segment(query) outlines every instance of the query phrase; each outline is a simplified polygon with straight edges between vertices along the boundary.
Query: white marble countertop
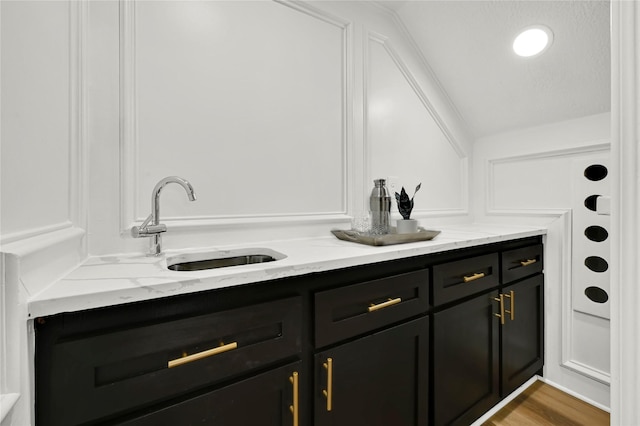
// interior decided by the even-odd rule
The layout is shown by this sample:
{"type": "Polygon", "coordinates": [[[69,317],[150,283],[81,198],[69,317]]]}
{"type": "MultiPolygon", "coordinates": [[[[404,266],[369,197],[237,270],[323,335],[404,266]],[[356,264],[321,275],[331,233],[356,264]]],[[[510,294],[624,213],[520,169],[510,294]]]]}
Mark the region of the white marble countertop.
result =
{"type": "Polygon", "coordinates": [[[28,311],[31,318],[65,312],[76,311],[221,288],[366,264],[403,258],[545,234],[547,229],[540,227],[469,224],[443,227],[440,234],[431,241],[377,247],[342,241],[330,235],[320,238],[275,241],[238,247],[231,246],[178,250],[170,250],[158,257],[149,257],[142,253],[91,257],[65,277],[53,283],[28,301],[28,311]],[[286,258],[272,262],[198,271],[172,271],[167,269],[167,258],[187,252],[203,252],[220,253],[225,251],[248,247],[253,248],[266,248],[285,254],[286,258]]]}

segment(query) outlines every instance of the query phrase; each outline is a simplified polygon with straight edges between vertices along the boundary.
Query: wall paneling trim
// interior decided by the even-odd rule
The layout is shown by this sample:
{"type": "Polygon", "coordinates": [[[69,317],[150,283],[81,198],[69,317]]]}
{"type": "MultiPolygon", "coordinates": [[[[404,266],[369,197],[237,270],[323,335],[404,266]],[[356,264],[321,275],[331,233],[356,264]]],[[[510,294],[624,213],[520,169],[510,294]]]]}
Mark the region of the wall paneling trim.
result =
{"type": "Polygon", "coordinates": [[[640,33],[640,4],[636,1],[611,1],[612,32],[612,151],[613,187],[612,224],[613,232],[611,245],[613,262],[611,277],[612,298],[611,304],[612,360],[611,424],[640,424],[640,364],[639,360],[640,348],[640,288],[638,281],[640,270],[638,259],[640,252],[640,224],[637,217],[640,207],[640,183],[638,177],[640,166],[640,33]]]}
{"type": "Polygon", "coordinates": [[[480,221],[547,223],[547,230],[545,263],[547,310],[545,317],[546,348],[545,377],[563,386],[578,390],[585,397],[605,406],[609,403],[610,362],[608,320],[587,309],[575,294],[583,295],[587,284],[575,281],[584,278],[576,272],[573,257],[584,256],[583,240],[575,238],[574,226],[585,226],[580,219],[573,193],[581,164],[604,161],[610,149],[608,116],[598,115],[484,138],[477,142],[474,152],[475,180],[474,192],[478,194],[476,212],[480,221]]]}
{"type": "Polygon", "coordinates": [[[416,200],[415,217],[426,217],[466,215],[468,211],[467,201],[468,189],[468,158],[465,148],[453,135],[436,110],[407,65],[388,37],[369,30],[365,52],[364,86],[365,124],[365,174],[368,178],[365,182],[365,193],[370,192],[373,179],[394,176],[398,178],[399,184],[410,192],[418,183],[422,183],[422,189],[416,200]]]}
{"type": "Polygon", "coordinates": [[[3,167],[3,225],[0,237],[0,246],[46,235],[74,227],[85,228],[87,211],[86,180],[87,149],[86,144],[87,112],[85,71],[86,49],[87,1],[76,1],[50,3],[43,9],[31,2],[9,2],[3,5],[5,19],[12,23],[3,27],[12,37],[5,37],[3,44],[3,59],[7,60],[3,68],[3,103],[8,101],[13,119],[2,123],[3,155],[7,167],[3,167]],[[47,55],[32,55],[29,63],[24,63],[24,56],[13,57],[14,53],[28,48],[47,49],[47,55]],[[68,60],[51,63],[51,52],[61,55],[68,60]],[[68,25],[69,32],[56,32],[60,25],[68,25]],[[21,33],[30,31],[30,25],[40,30],[27,35],[21,33]],[[18,40],[23,40],[24,46],[12,45],[18,40]],[[36,147],[39,142],[44,148],[36,147]],[[47,72],[43,78],[41,72],[47,72]]]}
{"type": "MultiPolygon", "coordinates": [[[[544,213],[545,207],[538,208],[533,205],[543,206],[549,202],[534,203],[538,201],[532,197],[536,191],[541,191],[545,194],[549,193],[545,184],[539,181],[540,174],[530,174],[530,181],[515,181],[511,179],[506,179],[500,174],[504,171],[508,173],[510,168],[514,170],[529,166],[533,169],[539,169],[545,166],[545,160],[547,166],[556,159],[568,158],[579,155],[606,151],[610,149],[610,143],[606,141],[594,141],[593,144],[578,147],[525,154],[506,157],[486,159],[486,170],[485,215],[524,215],[544,213]],[[503,192],[498,195],[500,188],[503,192]]],[[[571,207],[568,199],[565,207],[571,207]]],[[[553,174],[549,174],[549,178],[555,178],[553,174]]]]}
{"type": "Polygon", "coordinates": [[[167,175],[178,175],[192,182],[198,197],[197,203],[188,203],[180,188],[169,186],[163,191],[161,220],[176,229],[290,222],[320,222],[347,218],[347,205],[352,183],[348,155],[353,123],[351,105],[353,73],[351,23],[302,3],[278,2],[137,2],[121,1],[120,5],[121,177],[121,233],[126,234],[134,223],[142,221],[150,212],[151,190],[157,181],[167,175]],[[290,28],[305,28],[294,38],[290,28]],[[198,15],[204,15],[216,24],[205,23],[198,15]],[[252,48],[253,55],[242,54],[252,48]],[[163,63],[164,55],[173,59],[163,63]]]}

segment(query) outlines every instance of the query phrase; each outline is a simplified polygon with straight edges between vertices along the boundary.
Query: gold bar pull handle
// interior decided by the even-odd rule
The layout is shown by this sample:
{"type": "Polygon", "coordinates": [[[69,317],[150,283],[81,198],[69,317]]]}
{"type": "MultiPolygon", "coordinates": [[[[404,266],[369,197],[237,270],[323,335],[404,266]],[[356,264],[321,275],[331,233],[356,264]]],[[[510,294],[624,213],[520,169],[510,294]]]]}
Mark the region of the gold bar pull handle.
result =
{"type": "Polygon", "coordinates": [[[463,282],[467,283],[481,278],[485,277],[485,273],[474,273],[473,275],[469,276],[463,276],[463,282]]]}
{"type": "Polygon", "coordinates": [[[237,342],[233,342],[231,343],[207,350],[183,357],[168,361],[168,368],[171,368],[185,364],[215,355],[235,349],[238,347],[237,342]]]}
{"type": "Polygon", "coordinates": [[[332,411],[332,393],[333,383],[332,385],[333,377],[333,362],[332,358],[327,358],[327,362],[323,363],[323,367],[327,370],[327,389],[322,391],[324,396],[325,396],[327,401],[326,406],[326,411],[332,411]]]}
{"type": "Polygon", "coordinates": [[[510,293],[508,294],[504,294],[504,298],[505,297],[510,299],[510,308],[509,310],[505,310],[505,312],[510,314],[510,320],[513,321],[515,320],[515,295],[514,291],[510,291],[510,293]]]}
{"type": "Polygon", "coordinates": [[[500,313],[494,313],[494,317],[495,316],[501,319],[500,320],[501,325],[505,325],[505,320],[504,299],[504,295],[500,293],[499,297],[494,298],[494,300],[499,302],[500,309],[500,313]]]}
{"type": "Polygon", "coordinates": [[[292,426],[299,426],[299,372],[294,371],[288,380],[292,383],[293,393],[293,403],[289,407],[292,414],[293,419],[292,426]]]}
{"type": "Polygon", "coordinates": [[[522,261],[520,261],[521,266],[523,267],[528,266],[537,262],[537,259],[533,258],[535,259],[529,259],[522,261]]]}
{"type": "Polygon", "coordinates": [[[371,312],[384,308],[400,303],[403,300],[400,298],[396,298],[392,299],[390,297],[387,301],[377,304],[371,304],[368,308],[368,312],[371,312]]]}

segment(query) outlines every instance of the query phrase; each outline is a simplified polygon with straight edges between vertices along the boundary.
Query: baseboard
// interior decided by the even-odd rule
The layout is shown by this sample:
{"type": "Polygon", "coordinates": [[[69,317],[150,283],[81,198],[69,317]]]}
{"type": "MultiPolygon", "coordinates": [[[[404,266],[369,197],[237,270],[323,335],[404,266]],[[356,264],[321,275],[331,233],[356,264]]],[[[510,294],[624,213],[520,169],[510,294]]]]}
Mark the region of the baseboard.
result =
{"type": "Polygon", "coordinates": [[[538,379],[543,382],[560,390],[585,402],[606,412],[610,413],[610,408],[605,406],[582,395],[572,390],[562,386],[554,382],[543,377],[539,377],[538,379]]]}
{"type": "Polygon", "coordinates": [[[534,376],[502,400],[491,409],[482,416],[470,425],[473,426],[480,426],[499,411],[539,379],[541,380],[542,378],[538,376],[534,376]]]}

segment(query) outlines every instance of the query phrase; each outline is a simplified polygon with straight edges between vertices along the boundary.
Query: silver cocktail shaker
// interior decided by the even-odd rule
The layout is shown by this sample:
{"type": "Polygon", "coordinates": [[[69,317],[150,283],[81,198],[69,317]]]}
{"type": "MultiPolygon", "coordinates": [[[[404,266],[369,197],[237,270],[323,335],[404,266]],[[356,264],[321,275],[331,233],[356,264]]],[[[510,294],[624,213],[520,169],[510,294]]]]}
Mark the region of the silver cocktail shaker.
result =
{"type": "Polygon", "coordinates": [[[375,185],[372,191],[370,198],[371,224],[371,233],[379,235],[390,233],[390,225],[389,220],[391,204],[391,199],[385,185],[385,179],[377,179],[373,181],[375,185]]]}

